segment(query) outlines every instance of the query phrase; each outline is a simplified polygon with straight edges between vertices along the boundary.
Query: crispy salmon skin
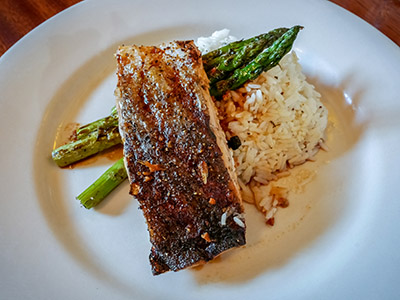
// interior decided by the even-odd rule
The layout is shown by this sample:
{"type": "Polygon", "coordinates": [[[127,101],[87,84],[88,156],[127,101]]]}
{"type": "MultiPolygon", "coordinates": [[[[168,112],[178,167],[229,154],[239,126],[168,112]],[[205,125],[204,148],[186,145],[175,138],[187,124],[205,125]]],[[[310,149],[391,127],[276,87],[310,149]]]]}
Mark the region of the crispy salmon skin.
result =
{"type": "Polygon", "coordinates": [[[130,193],[138,200],[147,223],[151,244],[150,260],[153,274],[157,275],[171,270],[176,271],[207,262],[226,250],[245,244],[245,225],[243,217],[243,208],[230,154],[227,148],[225,136],[218,122],[215,108],[208,90],[208,79],[204,70],[200,52],[192,41],[177,41],[157,46],[120,46],[116,54],[118,83],[115,92],[119,117],[119,127],[124,147],[124,158],[130,184],[130,193]]]}

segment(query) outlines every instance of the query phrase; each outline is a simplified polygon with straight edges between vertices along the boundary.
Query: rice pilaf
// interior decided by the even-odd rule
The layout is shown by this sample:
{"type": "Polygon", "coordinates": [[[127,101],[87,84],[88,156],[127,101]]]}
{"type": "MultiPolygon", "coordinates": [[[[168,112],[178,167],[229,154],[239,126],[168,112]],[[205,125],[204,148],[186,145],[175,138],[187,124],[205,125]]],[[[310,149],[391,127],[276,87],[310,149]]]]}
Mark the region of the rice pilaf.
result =
{"type": "MultiPolygon", "coordinates": [[[[246,83],[244,87],[237,90],[228,92],[221,101],[216,101],[221,125],[228,139],[234,136],[240,137],[241,146],[232,152],[243,200],[256,205],[258,209],[264,213],[268,223],[273,225],[274,217],[278,207],[284,207],[288,205],[287,190],[270,184],[274,180],[289,174],[290,169],[312,159],[324,143],[324,135],[328,120],[328,111],[321,101],[321,95],[317,92],[312,84],[308,83],[300,65],[296,53],[292,50],[281,61],[277,66],[261,74],[256,80],[246,83]]],[[[232,41],[232,37],[228,37],[229,31],[225,30],[218,33],[214,33],[209,45],[213,48],[220,46],[228,39],[232,41]],[[220,45],[216,41],[217,36],[221,41],[220,45]]],[[[202,51],[210,51],[214,49],[207,49],[207,40],[202,38],[202,51]]]]}

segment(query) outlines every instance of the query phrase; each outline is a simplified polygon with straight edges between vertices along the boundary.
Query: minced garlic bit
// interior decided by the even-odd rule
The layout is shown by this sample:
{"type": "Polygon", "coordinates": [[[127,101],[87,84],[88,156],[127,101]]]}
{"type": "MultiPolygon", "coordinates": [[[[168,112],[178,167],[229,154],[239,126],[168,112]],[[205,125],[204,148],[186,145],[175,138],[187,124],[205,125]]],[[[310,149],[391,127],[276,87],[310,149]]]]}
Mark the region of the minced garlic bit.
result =
{"type": "Polygon", "coordinates": [[[150,172],[161,171],[161,170],[165,170],[162,166],[155,164],[151,164],[150,162],[146,161],[138,161],[140,164],[144,165],[149,168],[150,172]]]}
{"type": "Polygon", "coordinates": [[[207,184],[208,174],[208,167],[206,162],[205,161],[201,161],[198,166],[199,171],[203,182],[205,184],[207,184]]]}
{"type": "Polygon", "coordinates": [[[139,193],[140,189],[140,185],[136,183],[132,183],[131,186],[131,194],[133,195],[137,195],[139,193]]]}
{"type": "Polygon", "coordinates": [[[228,212],[224,212],[221,216],[221,225],[224,226],[226,225],[227,213],[228,212]]]}
{"type": "Polygon", "coordinates": [[[206,233],[202,234],[201,237],[208,242],[212,242],[211,241],[210,237],[207,231],[206,233]]]}
{"type": "Polygon", "coordinates": [[[147,182],[153,179],[152,178],[151,176],[145,176],[144,181],[145,182],[147,182]]]}

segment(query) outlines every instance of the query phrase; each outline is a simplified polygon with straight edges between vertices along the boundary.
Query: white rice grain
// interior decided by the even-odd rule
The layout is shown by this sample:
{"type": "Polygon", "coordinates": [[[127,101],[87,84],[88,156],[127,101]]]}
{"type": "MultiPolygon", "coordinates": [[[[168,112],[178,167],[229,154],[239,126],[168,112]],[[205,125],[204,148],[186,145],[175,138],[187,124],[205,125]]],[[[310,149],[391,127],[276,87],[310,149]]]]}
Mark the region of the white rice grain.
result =
{"type": "MultiPolygon", "coordinates": [[[[247,84],[241,91],[246,93],[231,92],[229,97],[225,98],[220,107],[221,123],[226,119],[231,120],[223,128],[228,128],[229,136],[238,136],[243,145],[232,153],[237,166],[236,171],[241,182],[251,189],[264,185],[280,177],[279,172],[287,177],[289,169],[313,158],[320,148],[328,149],[324,142],[324,135],[327,124],[328,111],[320,100],[321,95],[306,81],[306,77],[302,73],[296,54],[292,51],[282,59],[280,65],[260,75],[258,79],[247,84]],[[235,109],[231,109],[234,104],[235,109]]],[[[253,199],[266,210],[267,219],[271,218],[276,212],[270,198],[261,196],[253,199]]]]}
{"type": "MultiPolygon", "coordinates": [[[[255,204],[264,212],[267,219],[271,219],[277,210],[276,203],[270,203],[274,200],[265,194],[269,191],[264,189],[271,181],[281,177],[288,176],[289,169],[313,158],[320,148],[328,151],[324,138],[329,113],[321,101],[321,95],[306,81],[306,77],[302,72],[296,53],[292,51],[283,58],[277,66],[268,71],[261,74],[256,80],[249,82],[239,90],[229,92],[217,106],[223,128],[227,128],[226,135],[229,137],[238,136],[242,144],[237,150],[232,151],[236,167],[236,171],[244,200],[255,204]]],[[[199,43],[209,51],[218,44],[220,46],[233,38],[229,36],[229,31],[225,30],[214,34],[209,40],[203,39],[199,43]]],[[[221,215],[221,224],[226,225],[227,212],[221,215]]]]}
{"type": "Polygon", "coordinates": [[[221,221],[220,221],[222,226],[225,226],[226,225],[227,213],[228,212],[224,212],[221,216],[221,221]]]}
{"type": "Polygon", "coordinates": [[[245,224],[243,222],[239,217],[235,216],[234,215],[233,219],[236,224],[243,228],[245,228],[245,224]]]}

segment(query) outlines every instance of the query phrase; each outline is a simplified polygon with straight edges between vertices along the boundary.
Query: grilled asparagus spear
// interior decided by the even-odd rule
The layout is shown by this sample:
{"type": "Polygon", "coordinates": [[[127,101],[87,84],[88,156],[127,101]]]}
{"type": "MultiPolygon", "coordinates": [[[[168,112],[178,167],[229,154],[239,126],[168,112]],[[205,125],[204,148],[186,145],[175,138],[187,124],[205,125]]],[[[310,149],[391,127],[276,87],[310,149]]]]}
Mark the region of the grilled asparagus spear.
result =
{"type": "Polygon", "coordinates": [[[218,81],[227,77],[236,69],[246,64],[256,57],[263,49],[267,48],[282,35],[290,29],[286,28],[279,28],[269,32],[238,43],[237,45],[230,44],[214,51],[204,55],[203,60],[204,67],[210,80],[210,85],[213,86],[218,81]],[[214,56],[214,52],[221,53],[223,49],[226,51],[218,56],[214,56]],[[210,56],[214,58],[209,58],[210,56]]]}
{"type": "Polygon", "coordinates": [[[124,165],[123,157],[108,169],[91,185],[76,198],[85,208],[89,209],[95,206],[99,203],[120,184],[127,178],[127,174],[124,165]]]}
{"type": "MultiPolygon", "coordinates": [[[[202,58],[206,61],[205,66],[204,66],[206,70],[213,67],[217,64],[221,57],[228,55],[229,56],[235,53],[239,49],[249,44],[257,41],[261,39],[268,38],[269,35],[273,35],[277,33],[281,30],[289,30],[285,28],[279,28],[271,31],[265,34],[263,34],[244,40],[235,41],[228,44],[217,49],[204,54],[202,58]]],[[[283,34],[284,32],[280,33],[283,34]]]]}
{"type": "Polygon", "coordinates": [[[76,137],[78,140],[83,139],[89,135],[90,134],[97,131],[100,133],[104,133],[118,126],[118,117],[116,113],[117,112],[112,110],[111,115],[93,122],[83,126],[79,127],[76,131],[76,137]]]}
{"type": "Polygon", "coordinates": [[[111,115],[80,127],[76,130],[75,139],[69,143],[59,147],[52,151],[52,157],[53,159],[59,167],[64,167],[69,165],[102,151],[121,143],[121,141],[118,129],[118,118],[116,108],[112,108],[111,115]]]}
{"type": "Polygon", "coordinates": [[[248,81],[256,79],[261,73],[268,70],[277,65],[282,58],[291,50],[293,43],[296,38],[298,33],[303,28],[300,26],[294,26],[273,43],[270,47],[266,48],[244,67],[236,69],[231,76],[226,79],[217,82],[209,89],[212,96],[219,97],[229,90],[234,90],[238,88],[248,81]]]}
{"type": "Polygon", "coordinates": [[[98,153],[102,151],[110,148],[121,143],[121,139],[118,130],[118,124],[117,127],[111,128],[105,132],[95,131],[82,138],[62,146],[56,149],[52,153],[52,157],[53,159],[59,167],[64,167],[88,157],[94,154],[98,153]]]}

